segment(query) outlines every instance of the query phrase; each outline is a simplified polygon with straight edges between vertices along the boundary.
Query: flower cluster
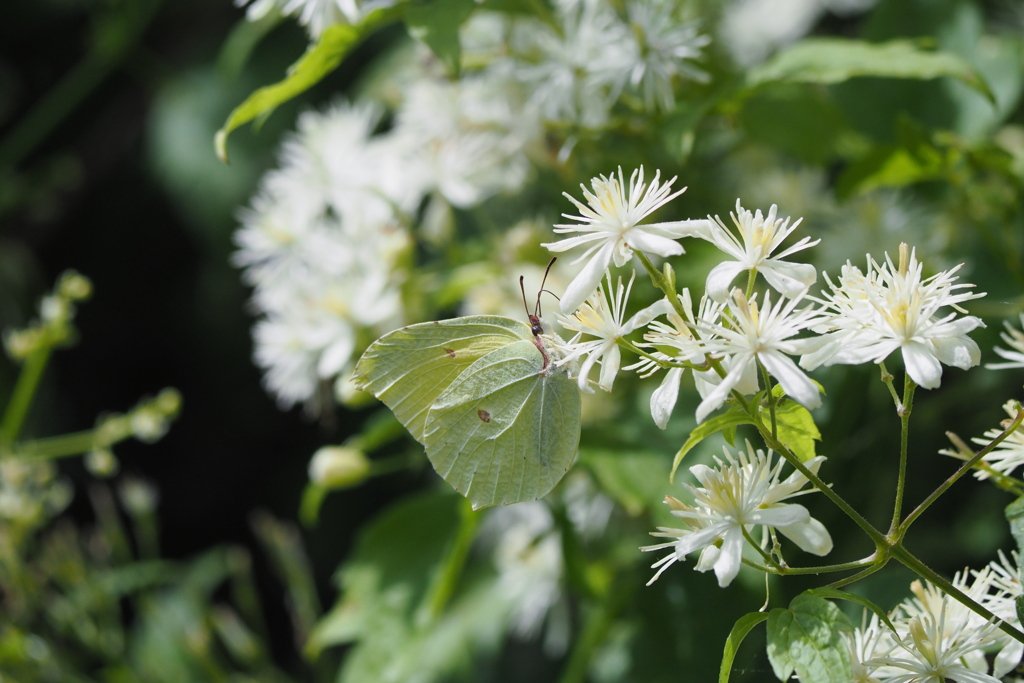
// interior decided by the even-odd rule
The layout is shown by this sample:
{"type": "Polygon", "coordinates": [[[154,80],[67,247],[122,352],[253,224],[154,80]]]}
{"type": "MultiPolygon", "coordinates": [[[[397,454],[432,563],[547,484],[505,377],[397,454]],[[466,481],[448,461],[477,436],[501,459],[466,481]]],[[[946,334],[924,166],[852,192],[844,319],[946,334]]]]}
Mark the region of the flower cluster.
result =
{"type": "MultiPolygon", "coordinates": [[[[782,501],[811,491],[801,489],[809,482],[803,474],[795,472],[784,480],[779,480],[784,461],[775,461],[772,452],[756,451],[747,441],[746,450],[735,456],[726,448],[724,461],[716,458],[717,468],[695,465],[689,469],[702,486],[684,485],[694,498],[693,506],[670,497],[666,499],[674,516],[684,519],[685,529],[662,527],[651,535],[674,540],[640,548],[645,551],[671,549],[671,553],[651,566],[658,570],[649,583],[653,583],[668,566],[699,550],[701,554],[695,567],[699,571],[714,570],[720,586],[728,586],[738,573],[747,539],[753,541],[752,531],[759,525],[762,529],[759,547],[764,550],[769,542],[769,530],[776,529],[803,550],[819,556],[827,555],[832,550],[832,540],[824,526],[801,505],[782,501]]],[[[819,455],[805,464],[815,474],[825,458],[819,455]]]]}
{"type": "Polygon", "coordinates": [[[626,367],[648,378],[664,368],[667,374],[652,397],[651,410],[655,423],[664,428],[675,404],[683,371],[692,367],[701,401],[695,415],[700,423],[732,397],[752,395],[762,389],[762,377],[770,376],[789,397],[811,410],[820,405],[819,387],[805,373],[822,365],[880,363],[898,349],[912,381],[926,388],[939,387],[943,364],[965,369],[978,365],[981,352],[967,334],[984,324],[978,317],[967,315],[960,304],[981,296],[955,276],[960,266],[925,278],[922,264],[908,245],[901,245],[898,266],[887,255],[882,266],[869,256],[866,273],[847,262],[836,284],[825,275],[829,290],[818,297],[808,292],[818,277],[812,265],[788,260],[792,255],[819,243],[806,236],[784,249],[782,244],[802,222],[779,217],[775,204],[765,213],[745,209],[738,200],[732,217],[735,233],[719,218],[648,222],[650,215],[681,194],[670,190],[675,178],[661,185],[659,173],[646,185],[642,167],[632,173],[627,187],[623,172],[593,179],[590,191],[583,186],[584,203],[567,194],[580,213],[565,216],[578,222],[556,225],[555,230],[567,238],[543,245],[555,253],[585,248],[573,265],[583,264],[561,298],[562,326],[577,332],[563,350],[566,363],[585,357],[577,374],[581,389],[590,390],[590,370],[601,363],[598,387],[610,391],[621,365],[620,345],[639,352],[642,360],[626,367]],[[652,257],[669,257],[685,253],[680,238],[700,238],[719,248],[728,257],[711,270],[697,316],[688,290],[650,305],[626,320],[628,289],[619,285],[612,297],[610,267],[626,267],[640,251],[649,269],[652,257]],[[630,341],[627,335],[646,326],[643,343],[630,341]],[[760,275],[770,291],[754,291],[760,275]],[[745,288],[732,286],[745,273],[745,288]],[[597,287],[607,277],[607,290],[597,287]]]}
{"type": "Polygon", "coordinates": [[[284,407],[313,399],[319,384],[344,377],[364,341],[403,324],[404,312],[401,290],[405,277],[402,265],[411,243],[412,217],[428,197],[436,205],[472,206],[500,191],[519,188],[527,175],[524,151],[535,133],[525,130],[508,97],[500,98],[485,81],[470,79],[454,84],[438,79],[420,80],[398,111],[392,128],[379,131],[383,109],[376,105],[339,103],[322,112],[307,112],[300,117],[297,132],[282,145],[279,167],[266,175],[249,207],[241,213],[242,228],[236,232],[235,263],[245,269],[244,280],[254,288],[253,304],[260,317],[254,330],[256,362],[265,370],[266,385],[284,407]]]}
{"type": "Polygon", "coordinates": [[[822,319],[815,330],[823,333],[816,350],[803,357],[800,364],[809,370],[822,364],[857,364],[882,361],[895,351],[900,350],[908,374],[920,387],[933,388],[939,387],[942,372],[940,363],[966,369],[980,362],[980,349],[966,334],[985,324],[975,316],[957,317],[957,312],[965,312],[958,304],[985,295],[963,290],[973,288],[972,284],[958,283],[954,275],[960,265],[927,278],[923,277],[923,266],[916,258],[916,254],[904,244],[900,249],[899,265],[895,267],[888,255],[882,266],[869,257],[866,273],[848,263],[843,267],[838,286],[829,281],[831,292],[825,295],[822,319]],[[953,308],[954,312],[939,312],[946,307],[953,308]]]}
{"type": "Polygon", "coordinates": [[[995,683],[1016,667],[1024,653],[1024,646],[997,629],[998,619],[1020,628],[1013,601],[1022,594],[1016,554],[1012,562],[1002,555],[981,571],[963,572],[954,577],[953,586],[996,616],[996,620],[986,620],[934,586],[916,581],[910,586],[913,596],[902,603],[889,615],[894,632],[875,615],[847,637],[856,681],[887,681],[896,683],[956,681],[962,683],[995,683]],[[985,656],[996,651],[995,659],[985,656]]]}
{"type": "MultiPolygon", "coordinates": [[[[668,0],[630,0],[624,4],[602,0],[556,0],[549,23],[533,17],[478,10],[460,32],[466,62],[489,64],[485,78],[504,87],[506,91],[519,89],[528,94],[529,118],[535,122],[566,123],[592,129],[606,125],[617,102],[652,111],[673,109],[677,86],[685,80],[705,82],[708,75],[692,63],[711,40],[700,33],[696,22],[685,19],[679,4],[668,0]]],[[[333,24],[356,24],[370,12],[396,4],[393,0],[234,0],[238,6],[248,5],[247,18],[255,22],[273,12],[296,17],[314,40],[333,24]]]]}

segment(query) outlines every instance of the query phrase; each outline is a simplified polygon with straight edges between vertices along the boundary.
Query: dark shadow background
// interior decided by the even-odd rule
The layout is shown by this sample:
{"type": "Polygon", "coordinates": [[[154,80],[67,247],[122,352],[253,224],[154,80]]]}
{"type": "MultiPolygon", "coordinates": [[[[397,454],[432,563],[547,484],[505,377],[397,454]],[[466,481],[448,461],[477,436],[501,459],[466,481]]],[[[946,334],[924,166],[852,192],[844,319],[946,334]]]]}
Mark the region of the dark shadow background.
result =
{"type": "MultiPolygon", "coordinates": [[[[252,511],[265,510],[284,520],[295,520],[310,455],[322,444],[338,443],[359,427],[360,415],[339,414],[319,422],[299,409],[282,412],[260,385],[260,373],[252,362],[247,290],[229,261],[235,209],[244,204],[301,104],[285,106],[257,131],[242,130],[231,139],[232,164],[227,167],[214,157],[213,134],[233,107],[257,86],[277,80],[306,47],[306,35],[290,21],[272,30],[241,72],[218,66],[218,53],[244,13],[227,2],[202,0],[95,2],[83,0],[35,0],[6,4],[0,27],[0,328],[24,324],[34,316],[37,303],[65,269],[75,269],[93,280],[94,296],[78,309],[79,343],[53,357],[24,436],[44,436],[90,428],[101,413],[128,410],[141,398],[175,386],[183,396],[183,412],[164,439],[151,445],[128,441],[115,448],[123,470],[159,484],[163,555],[170,559],[187,558],[220,543],[242,543],[260,555],[249,525],[252,511]]],[[[330,576],[352,543],[354,531],[392,498],[417,485],[398,474],[326,500],[318,527],[304,534],[324,606],[334,601],[330,576]]],[[[264,603],[279,631],[288,631],[280,589],[258,558],[257,575],[269,595],[264,603]]],[[[305,103],[323,100],[349,85],[351,74],[342,69],[309,94],[305,103]]],[[[15,370],[5,357],[0,363],[0,395],[9,396],[15,370]]],[[[79,484],[91,479],[76,458],[61,469],[79,484]]],[[[80,491],[71,512],[86,515],[89,505],[80,491]]],[[[352,60],[356,72],[363,55],[352,60]]]]}

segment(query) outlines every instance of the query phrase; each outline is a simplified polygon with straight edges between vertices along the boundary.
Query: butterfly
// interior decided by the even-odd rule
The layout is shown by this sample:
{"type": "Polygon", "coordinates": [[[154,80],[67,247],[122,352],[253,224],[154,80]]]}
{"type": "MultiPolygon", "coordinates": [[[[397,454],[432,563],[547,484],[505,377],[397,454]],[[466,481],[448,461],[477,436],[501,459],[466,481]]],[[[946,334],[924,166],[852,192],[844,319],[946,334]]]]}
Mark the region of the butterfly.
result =
{"type": "Polygon", "coordinates": [[[547,494],[559,482],[575,460],[580,436],[580,390],[561,360],[555,336],[548,334],[540,317],[540,293],[532,314],[527,306],[528,323],[501,316],[477,315],[410,325],[388,333],[369,346],[356,365],[353,376],[357,386],[372,393],[392,410],[399,421],[425,448],[429,460],[439,475],[478,509],[500,503],[508,504],[537,499],[547,494]]]}

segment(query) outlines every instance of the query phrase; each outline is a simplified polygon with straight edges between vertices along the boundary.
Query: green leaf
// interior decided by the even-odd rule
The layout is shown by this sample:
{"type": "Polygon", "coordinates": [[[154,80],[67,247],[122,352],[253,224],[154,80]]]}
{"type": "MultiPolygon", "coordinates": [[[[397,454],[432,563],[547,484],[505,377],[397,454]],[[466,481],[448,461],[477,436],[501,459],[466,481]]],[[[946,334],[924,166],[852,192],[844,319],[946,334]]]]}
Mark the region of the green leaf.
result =
{"type": "Polygon", "coordinates": [[[476,4],[475,0],[429,0],[409,6],[405,19],[410,35],[427,45],[444,65],[450,76],[457,77],[460,70],[460,50],[459,29],[475,8],[476,4]]]}
{"type": "MultiPolygon", "coordinates": [[[[815,456],[815,440],[821,440],[821,435],[809,410],[803,406],[793,401],[786,401],[775,407],[777,438],[805,463],[815,456]]],[[[761,419],[770,426],[770,413],[766,407],[761,407],[761,419]]]]}
{"type": "Polygon", "coordinates": [[[803,84],[779,84],[770,88],[761,88],[744,100],[738,114],[738,122],[750,138],[803,160],[815,163],[825,163],[848,156],[866,144],[853,130],[825,89],[803,84]]]}
{"type": "Polygon", "coordinates": [[[782,681],[788,680],[795,670],[800,680],[822,683],[852,683],[852,671],[848,647],[840,632],[852,631],[853,627],[848,618],[832,603],[822,598],[804,593],[794,598],[788,609],[773,609],[769,615],[767,653],[775,674],[782,681]]]}
{"type": "Polygon", "coordinates": [[[757,625],[769,618],[769,613],[755,612],[744,615],[736,621],[726,640],[719,677],[719,683],[728,683],[730,677],[731,669],[740,645],[748,633],[757,625]]]}
{"type": "Polygon", "coordinates": [[[976,70],[965,60],[951,53],[929,50],[912,41],[898,40],[882,43],[875,43],[837,38],[808,38],[782,51],[749,74],[748,85],[752,88],[774,82],[831,84],[845,81],[855,77],[872,77],[928,80],[941,77],[955,78],[978,91],[991,101],[995,101],[989,86],[976,70]]]}
{"type": "Polygon", "coordinates": [[[1010,527],[1011,533],[1017,544],[1017,548],[1019,552],[1024,552],[1024,496],[1008,505],[1005,509],[1005,515],[1010,527]]]}
{"type": "Polygon", "coordinates": [[[383,24],[398,18],[406,10],[404,5],[370,12],[358,25],[336,24],[326,29],[315,44],[294,64],[289,69],[286,78],[279,82],[256,90],[240,105],[233,110],[224,125],[215,135],[215,149],[218,156],[224,163],[228,160],[226,145],[228,135],[237,128],[259,117],[269,115],[277,107],[309,89],[338,67],[344,58],[373,30],[383,24]]]}
{"type": "Polygon", "coordinates": [[[856,603],[870,610],[876,614],[887,627],[895,633],[896,630],[887,613],[879,606],[865,597],[857,595],[827,586],[813,589],[811,589],[805,592],[806,594],[829,599],[841,599],[856,603]]]}
{"type": "Polygon", "coordinates": [[[664,468],[667,463],[665,455],[645,452],[606,451],[587,448],[579,451],[580,464],[587,468],[597,480],[603,491],[614,499],[632,516],[637,516],[643,513],[657,501],[661,501],[665,486],[664,468]]]}
{"type": "Polygon", "coordinates": [[[740,407],[733,405],[727,413],[707,420],[693,430],[687,440],[677,453],[674,458],[670,474],[670,481],[674,480],[675,472],[685,456],[689,451],[706,438],[720,431],[730,430],[741,424],[752,424],[751,418],[740,407]]]}
{"type": "Polygon", "coordinates": [[[385,637],[388,629],[410,624],[413,616],[436,584],[436,574],[459,530],[461,499],[449,494],[431,493],[404,500],[389,509],[363,529],[351,558],[338,573],[342,595],[335,607],[318,622],[307,644],[307,652],[314,655],[327,646],[373,636],[385,637]]]}

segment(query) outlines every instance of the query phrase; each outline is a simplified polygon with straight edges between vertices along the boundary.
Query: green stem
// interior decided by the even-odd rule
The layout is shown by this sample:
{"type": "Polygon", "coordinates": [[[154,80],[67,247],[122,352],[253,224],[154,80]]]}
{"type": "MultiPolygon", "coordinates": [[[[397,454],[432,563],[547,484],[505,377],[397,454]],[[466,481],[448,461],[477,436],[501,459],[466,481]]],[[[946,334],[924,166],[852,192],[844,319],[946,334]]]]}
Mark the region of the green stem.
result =
{"type": "Polygon", "coordinates": [[[913,522],[960,478],[968,472],[980,461],[1019,427],[1024,419],[1024,408],[1018,404],[1016,416],[1010,425],[998,436],[966,462],[952,475],[940,485],[915,508],[899,526],[898,534],[901,538],[913,522]]]}
{"type": "Polygon", "coordinates": [[[879,559],[862,571],[829,584],[830,587],[838,589],[864,579],[883,568],[888,562],[888,555],[883,559],[879,559]]]}
{"type": "MultiPolygon", "coordinates": [[[[68,434],[20,443],[15,452],[20,459],[27,461],[48,460],[79,455],[89,451],[95,446],[95,430],[89,430],[68,434]]],[[[117,443],[118,439],[109,444],[117,443]]]]}
{"type": "Polygon", "coordinates": [[[875,553],[870,556],[859,560],[829,565],[823,565],[808,567],[779,567],[777,570],[767,566],[759,565],[750,561],[746,561],[746,563],[765,572],[780,575],[806,575],[828,573],[844,571],[866,567],[872,567],[878,563],[875,553]]]}
{"type": "Polygon", "coordinates": [[[894,377],[887,369],[883,361],[879,365],[881,373],[881,379],[888,389],[897,410],[901,408],[902,404],[893,384],[894,377]]]}
{"type": "Polygon", "coordinates": [[[658,270],[646,255],[640,251],[633,251],[638,258],[650,277],[654,286],[664,293],[677,314],[685,321],[687,317],[686,313],[683,308],[676,291],[669,285],[664,274],[658,270]]]}
{"type": "Polygon", "coordinates": [[[419,458],[406,455],[397,455],[380,458],[370,460],[370,469],[369,476],[375,477],[394,473],[402,470],[411,468],[419,464],[419,458]]]}
{"type": "Polygon", "coordinates": [[[749,531],[743,526],[741,528],[742,534],[746,541],[761,555],[765,562],[775,569],[771,573],[780,573],[785,568],[780,564],[751,537],[749,531]]]}
{"type": "Polygon", "coordinates": [[[962,604],[987,620],[996,620],[1001,631],[1024,644],[1024,633],[1010,624],[997,618],[992,612],[964,593],[925,564],[902,546],[893,546],[892,555],[903,564],[916,573],[962,604]]]}
{"type": "Polygon", "coordinates": [[[594,653],[603,642],[615,621],[616,615],[632,595],[634,582],[615,581],[616,585],[625,583],[627,587],[617,586],[607,592],[604,598],[588,613],[580,635],[576,640],[558,683],[584,683],[587,679],[591,661],[594,653]]]}
{"type": "Polygon", "coordinates": [[[428,624],[434,622],[443,612],[461,579],[482,515],[473,510],[467,499],[460,499],[460,523],[455,539],[433,584],[426,604],[427,608],[425,615],[428,624]]]}
{"type": "Polygon", "coordinates": [[[757,364],[762,375],[765,386],[770,415],[772,436],[777,438],[778,431],[777,431],[776,402],[775,397],[772,396],[772,386],[771,377],[766,368],[758,360],[757,364]]]}
{"type": "Polygon", "coordinates": [[[745,294],[746,299],[748,300],[753,296],[756,277],[757,272],[756,268],[751,268],[748,272],[748,281],[746,289],[745,294]]]}
{"type": "Polygon", "coordinates": [[[771,433],[759,418],[755,418],[755,426],[761,434],[767,446],[781,455],[802,474],[819,490],[859,526],[872,540],[880,548],[887,545],[887,537],[879,531],[837,493],[813,472],[795,455],[771,433]]]}
{"type": "Polygon", "coordinates": [[[10,446],[18,439],[25,419],[52,351],[52,346],[46,345],[30,354],[21,370],[14,390],[0,426],[0,446],[10,446]]]}
{"type": "Polygon", "coordinates": [[[905,484],[908,454],[909,422],[912,410],[914,393],[916,386],[908,372],[905,376],[903,399],[898,410],[901,422],[900,458],[894,507],[889,533],[896,534],[902,513],[902,507],[905,490],[905,484]]]}

